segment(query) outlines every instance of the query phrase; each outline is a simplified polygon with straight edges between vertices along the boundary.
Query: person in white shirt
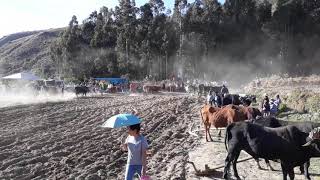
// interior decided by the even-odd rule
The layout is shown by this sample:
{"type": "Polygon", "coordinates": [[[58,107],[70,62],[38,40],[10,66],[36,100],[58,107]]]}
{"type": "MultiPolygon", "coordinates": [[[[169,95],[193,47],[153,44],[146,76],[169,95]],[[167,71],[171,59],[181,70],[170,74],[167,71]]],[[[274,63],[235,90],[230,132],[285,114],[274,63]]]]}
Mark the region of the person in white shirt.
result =
{"type": "Polygon", "coordinates": [[[210,104],[212,107],[214,100],[214,96],[212,91],[210,90],[207,96],[207,104],[210,104]]]}
{"type": "Polygon", "coordinates": [[[126,140],[124,144],[121,145],[121,149],[124,151],[128,151],[128,156],[127,163],[126,167],[125,180],[133,180],[135,174],[137,174],[141,177],[146,175],[146,153],[148,146],[147,140],[144,136],[140,134],[140,124],[136,124],[134,125],[128,126],[128,133],[129,135],[126,140]]]}
{"type": "Polygon", "coordinates": [[[279,95],[280,94],[276,95],[275,102],[274,100],[275,105],[279,108],[280,105],[282,101],[281,100],[279,95]]]}

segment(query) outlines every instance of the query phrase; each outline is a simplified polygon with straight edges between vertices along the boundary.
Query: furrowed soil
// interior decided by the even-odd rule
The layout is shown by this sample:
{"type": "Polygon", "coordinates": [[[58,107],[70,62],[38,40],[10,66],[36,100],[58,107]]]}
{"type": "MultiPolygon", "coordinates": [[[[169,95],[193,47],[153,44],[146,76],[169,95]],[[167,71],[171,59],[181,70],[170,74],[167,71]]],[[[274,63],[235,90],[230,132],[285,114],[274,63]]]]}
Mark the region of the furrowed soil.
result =
{"type": "MultiPolygon", "coordinates": [[[[154,179],[221,179],[223,168],[218,169],[214,175],[207,177],[194,176],[195,170],[187,161],[193,161],[197,168],[203,170],[206,163],[210,168],[223,164],[226,156],[226,152],[222,138],[213,137],[216,142],[205,142],[202,129],[197,137],[188,133],[195,122],[196,127],[200,125],[200,109],[203,104],[203,99],[185,94],[173,93],[171,94],[143,95],[110,95],[75,98],[61,101],[13,106],[0,108],[0,179],[80,179],[88,180],[111,179],[124,179],[124,175],[127,153],[121,151],[119,147],[126,136],[126,128],[114,129],[102,128],[101,126],[106,119],[118,113],[134,113],[142,119],[142,132],[148,140],[151,154],[148,158],[148,174],[154,179]]],[[[259,170],[252,159],[238,164],[239,175],[244,179],[282,179],[279,163],[272,163],[273,167],[278,171],[259,170]]],[[[315,158],[311,163],[310,171],[313,179],[320,178],[319,169],[320,165],[315,158]]],[[[304,179],[297,170],[296,179],[304,179]]],[[[240,159],[248,155],[242,152],[240,159]]],[[[266,168],[265,163],[261,160],[262,167],[266,168]]],[[[213,130],[211,135],[216,135],[217,131],[213,130]]]]}

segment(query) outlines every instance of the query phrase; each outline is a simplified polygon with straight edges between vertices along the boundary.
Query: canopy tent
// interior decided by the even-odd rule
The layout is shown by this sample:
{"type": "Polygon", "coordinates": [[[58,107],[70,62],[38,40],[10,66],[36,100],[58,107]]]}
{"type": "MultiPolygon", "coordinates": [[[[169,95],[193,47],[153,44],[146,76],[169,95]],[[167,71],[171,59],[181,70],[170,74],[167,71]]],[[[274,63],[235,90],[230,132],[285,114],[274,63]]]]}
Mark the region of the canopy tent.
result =
{"type": "Polygon", "coordinates": [[[41,80],[41,78],[35,75],[30,72],[20,72],[22,73],[18,73],[3,77],[1,78],[4,79],[8,79],[23,80],[41,80]]]}
{"type": "Polygon", "coordinates": [[[107,81],[115,85],[122,84],[127,84],[128,82],[128,80],[124,78],[93,78],[96,80],[102,80],[107,81]]]}

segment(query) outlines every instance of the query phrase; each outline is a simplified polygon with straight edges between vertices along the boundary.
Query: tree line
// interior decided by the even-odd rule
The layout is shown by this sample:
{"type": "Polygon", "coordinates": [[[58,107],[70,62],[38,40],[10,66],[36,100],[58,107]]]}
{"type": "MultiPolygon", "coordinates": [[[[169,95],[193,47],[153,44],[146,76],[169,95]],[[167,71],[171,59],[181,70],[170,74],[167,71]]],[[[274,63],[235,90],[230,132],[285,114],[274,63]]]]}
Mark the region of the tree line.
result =
{"type": "Polygon", "coordinates": [[[189,78],[199,78],[222,79],[227,75],[238,70],[249,71],[253,74],[264,75],[270,73],[287,73],[291,75],[307,75],[313,73],[318,73],[320,50],[320,2],[313,0],[280,0],[276,2],[269,0],[226,0],[224,4],[220,4],[217,0],[195,0],[189,3],[185,0],[175,0],[173,10],[165,8],[163,0],[152,0],[138,8],[133,0],[119,0],[119,5],[113,8],[103,7],[98,11],[94,11],[80,24],[74,15],[66,29],[61,34],[57,41],[51,47],[51,55],[56,76],[71,77],[77,78],[110,76],[115,77],[125,75],[133,79],[141,79],[149,75],[159,80],[167,78],[173,74],[189,78]]]}

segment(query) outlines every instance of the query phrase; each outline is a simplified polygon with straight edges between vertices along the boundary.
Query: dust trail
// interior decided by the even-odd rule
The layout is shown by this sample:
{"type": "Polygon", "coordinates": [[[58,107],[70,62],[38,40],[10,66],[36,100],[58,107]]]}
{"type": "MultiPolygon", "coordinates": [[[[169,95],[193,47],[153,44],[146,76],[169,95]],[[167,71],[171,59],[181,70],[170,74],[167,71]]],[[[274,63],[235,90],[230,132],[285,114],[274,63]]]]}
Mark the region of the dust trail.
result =
{"type": "Polygon", "coordinates": [[[48,93],[47,91],[43,90],[39,87],[39,89],[36,89],[33,82],[24,82],[16,81],[18,82],[2,83],[2,85],[0,81],[0,108],[5,107],[18,105],[29,104],[40,103],[51,102],[64,101],[73,99],[76,95],[72,92],[67,92],[61,93],[61,89],[60,91],[58,88],[56,93],[48,93]]]}
{"type": "Polygon", "coordinates": [[[54,102],[65,101],[70,100],[76,97],[74,94],[75,93],[65,93],[62,95],[63,94],[51,95],[41,94],[36,96],[32,94],[28,93],[13,94],[11,93],[0,93],[0,108],[5,107],[19,105],[30,104],[41,103],[50,102],[54,102]]]}

